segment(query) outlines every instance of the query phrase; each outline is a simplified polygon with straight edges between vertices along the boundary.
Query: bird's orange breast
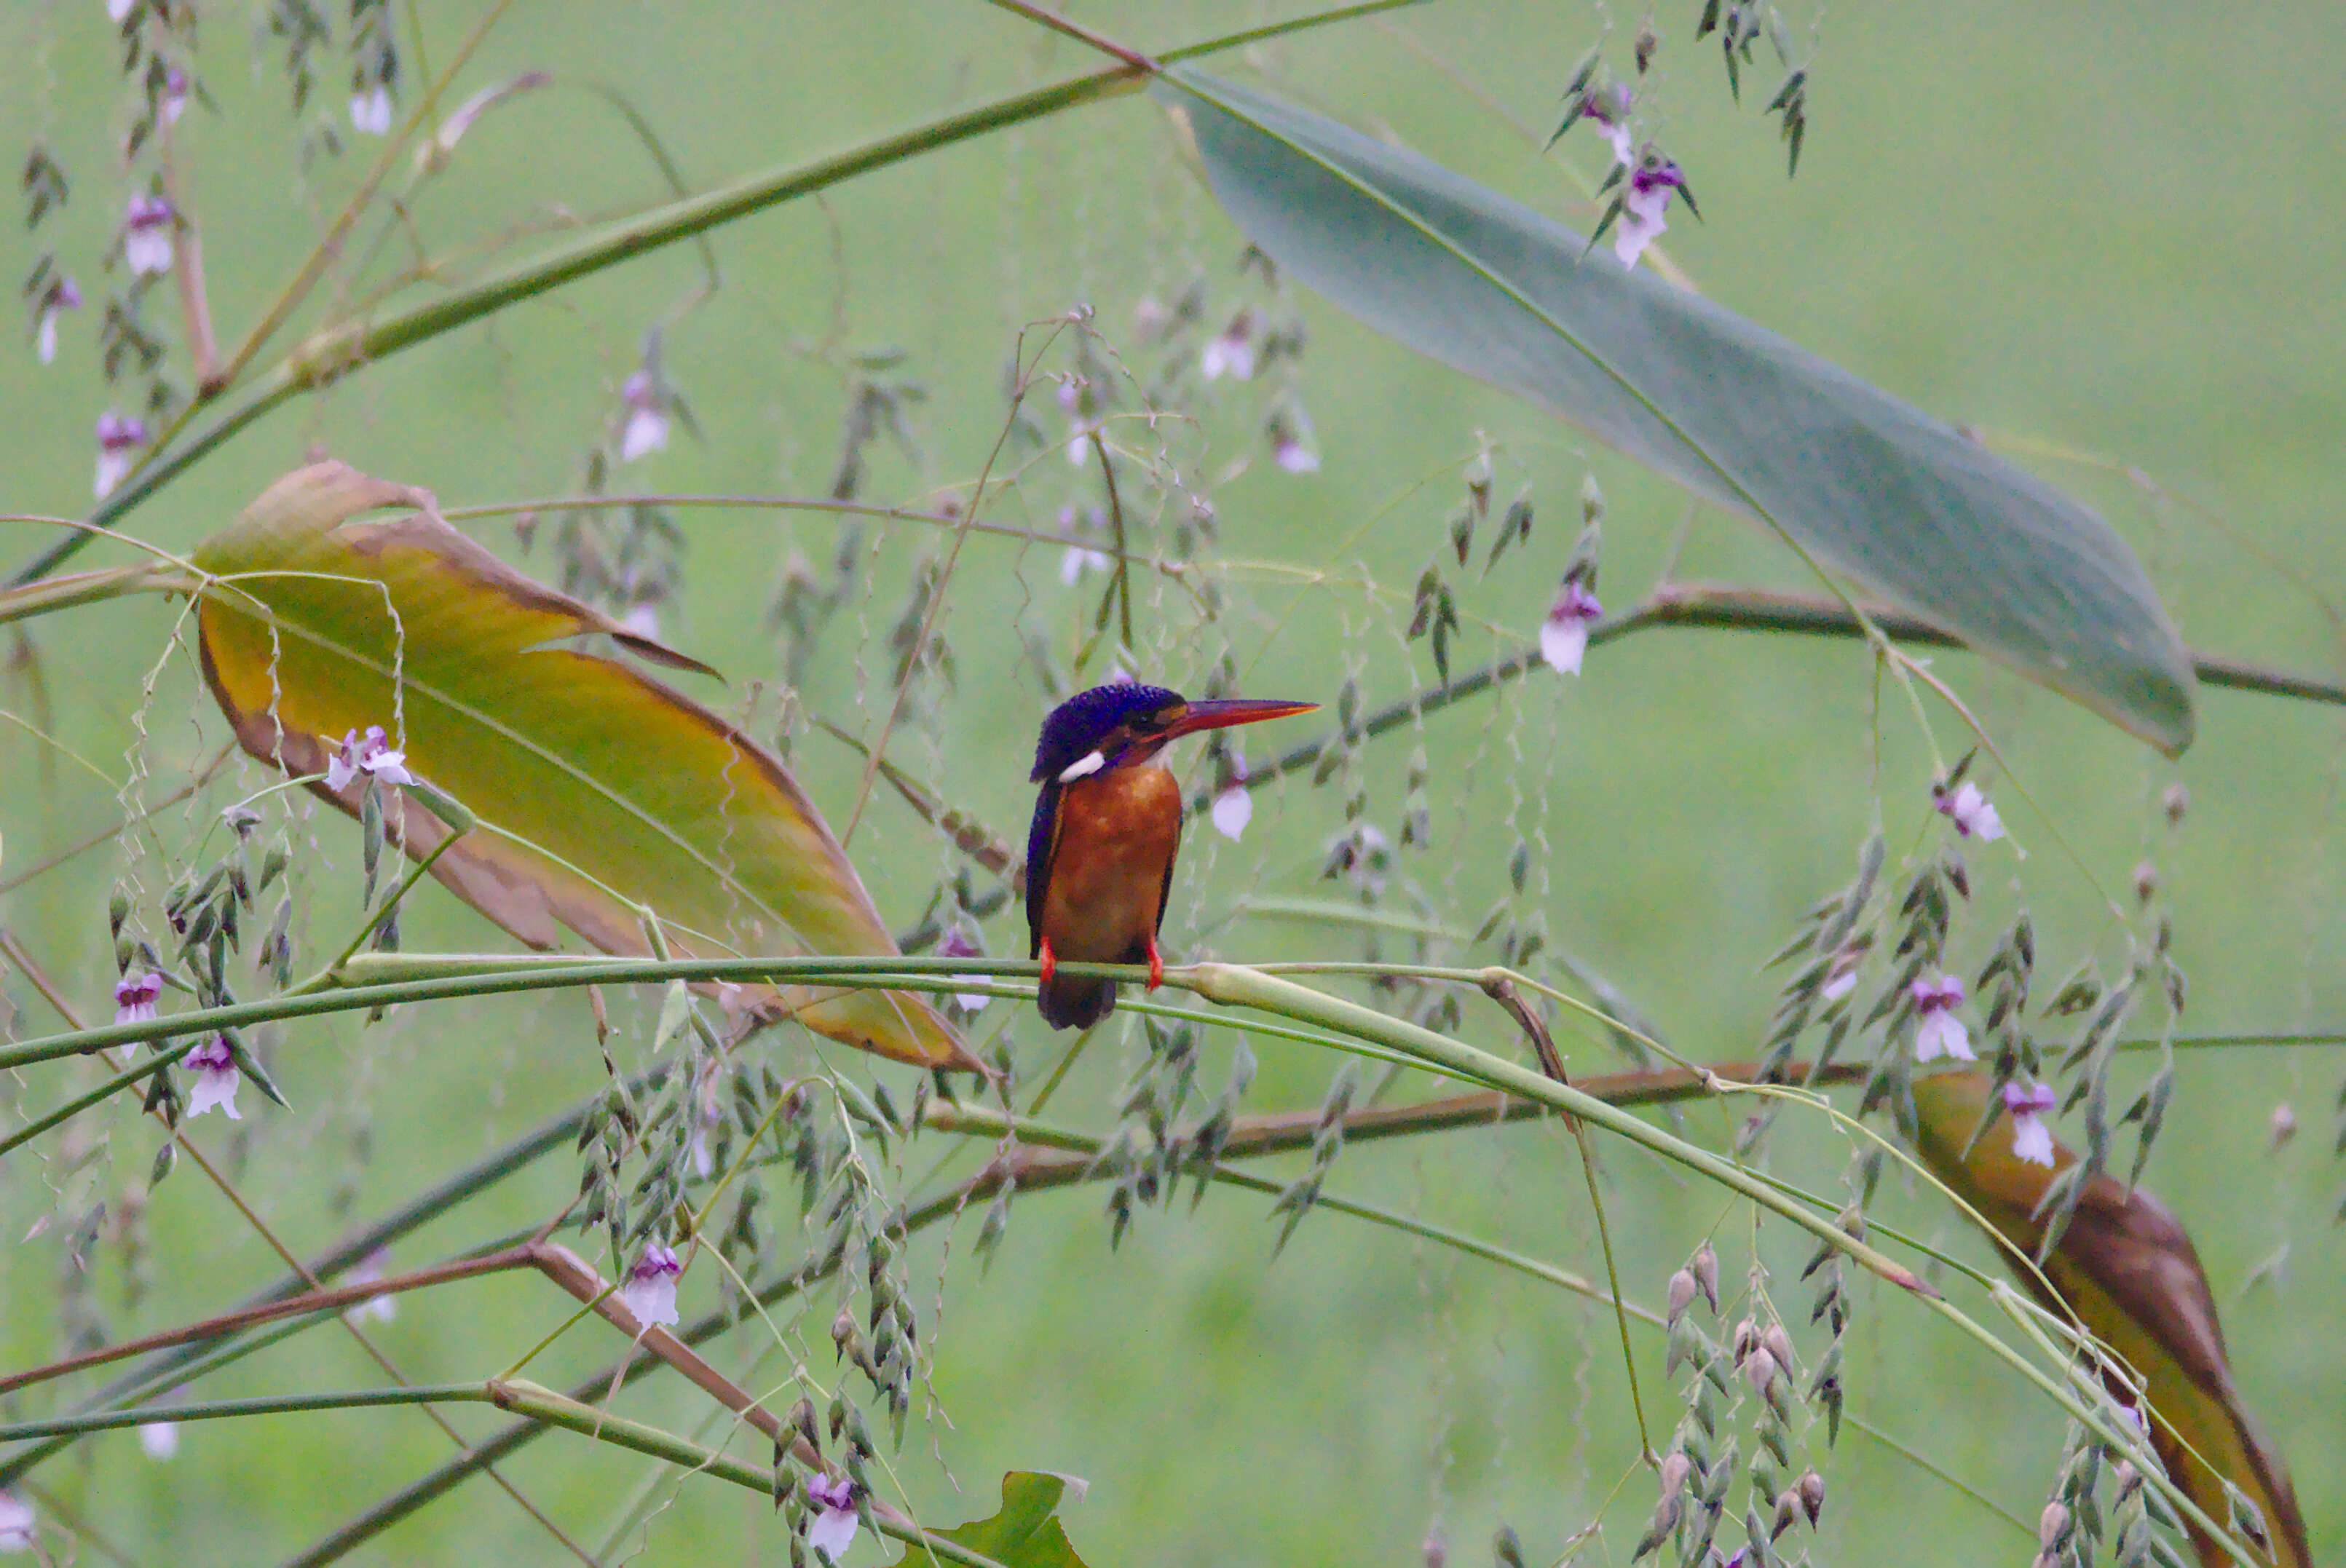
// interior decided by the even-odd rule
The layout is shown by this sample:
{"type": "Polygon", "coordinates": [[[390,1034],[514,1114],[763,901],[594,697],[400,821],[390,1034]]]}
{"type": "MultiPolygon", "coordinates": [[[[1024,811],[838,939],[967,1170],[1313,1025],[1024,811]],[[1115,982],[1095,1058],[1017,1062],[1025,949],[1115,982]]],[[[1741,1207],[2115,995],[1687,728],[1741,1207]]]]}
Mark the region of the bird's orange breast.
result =
{"type": "Polygon", "coordinates": [[[1184,808],[1178,784],[1163,767],[1147,765],[1116,769],[1076,780],[1063,788],[1041,928],[1059,959],[1109,962],[1131,960],[1155,932],[1160,921],[1167,874],[1178,848],[1184,808]]]}

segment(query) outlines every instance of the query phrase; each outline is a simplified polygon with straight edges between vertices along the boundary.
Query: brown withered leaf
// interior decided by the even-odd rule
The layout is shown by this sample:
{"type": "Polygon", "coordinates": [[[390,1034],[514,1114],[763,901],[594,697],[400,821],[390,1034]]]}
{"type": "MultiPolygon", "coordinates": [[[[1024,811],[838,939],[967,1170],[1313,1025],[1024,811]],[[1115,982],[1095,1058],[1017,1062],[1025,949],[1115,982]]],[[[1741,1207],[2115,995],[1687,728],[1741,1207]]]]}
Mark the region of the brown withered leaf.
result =
{"type": "MultiPolygon", "coordinates": [[[[655,911],[677,956],[892,955],[895,944],[844,851],[780,759],[717,715],[625,662],[574,645],[599,634],[648,661],[697,671],[706,667],[515,572],[442,520],[430,495],[329,462],[287,474],[192,557],[209,577],[199,613],[202,665],[212,691],[249,753],[295,776],[321,772],[345,732],[382,725],[414,773],[458,799],[485,824],[441,854],[433,873],[461,898],[532,948],[554,947],[566,928],[607,953],[642,957],[650,951],[637,908],[655,911]],[[397,509],[382,521],[355,520],[382,507],[397,509]]],[[[902,993],[752,984],[715,988],[730,1010],[760,1017],[794,1016],[829,1037],[904,1062],[975,1070],[954,1030],[919,997],[902,993]]],[[[427,853],[446,832],[414,799],[403,798],[388,826],[411,854],[427,853]]],[[[315,782],[311,790],[355,815],[362,794],[315,782]]]]}
{"type": "MultiPolygon", "coordinates": [[[[2074,1316],[2147,1380],[2154,1443],[2169,1473],[2211,1518],[2223,1522],[2228,1511],[2218,1475],[2228,1479],[2260,1508],[2282,1568],[2310,1568],[2306,1530],[2281,1454],[2259,1430],[2233,1382],[2214,1298],[2190,1238],[2171,1211],[2147,1192],[2098,1175],[2087,1185],[2074,1218],[2043,1268],[2060,1298],[2045,1305],[2074,1316]]],[[[2041,1244],[2045,1227],[2030,1216],[2057,1175],[2077,1163],[2074,1152],[2057,1145],[2053,1168],[2016,1159],[2008,1114],[2002,1110],[1966,1157],[1963,1150],[1988,1109],[1992,1081],[1983,1072],[1963,1071],[1923,1076],[1912,1085],[1922,1131],[1917,1150],[1933,1173],[1971,1205],[2021,1253],[2033,1256],[2041,1244]]],[[[2193,1547],[2208,1568],[2233,1561],[2220,1544],[2192,1530],[2193,1547]]],[[[2035,1277],[2022,1270],[2021,1282],[2042,1299],[2045,1294],[2035,1277]]]]}

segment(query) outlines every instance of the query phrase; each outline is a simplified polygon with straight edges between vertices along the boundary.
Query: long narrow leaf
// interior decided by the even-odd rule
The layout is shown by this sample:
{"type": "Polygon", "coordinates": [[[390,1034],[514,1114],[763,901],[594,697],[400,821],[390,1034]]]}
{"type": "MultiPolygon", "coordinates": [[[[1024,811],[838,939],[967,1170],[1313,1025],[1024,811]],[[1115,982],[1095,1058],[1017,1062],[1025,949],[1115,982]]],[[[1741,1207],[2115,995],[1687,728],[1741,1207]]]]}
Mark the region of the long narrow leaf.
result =
{"type": "Polygon", "coordinates": [[[2173,754],[2193,738],[2193,676],[2185,650],[2133,554],[2099,516],[1950,427],[1733,313],[1620,261],[1565,227],[1426,159],[1284,103],[1177,66],[1156,89],[1188,127],[1213,191],[1250,238],[1290,273],[1354,316],[1417,351],[1537,402],[1715,504],[1763,519],[1817,559],[2173,754]]]}
{"type": "MultiPolygon", "coordinates": [[[[566,927],[607,953],[645,955],[642,905],[656,912],[678,955],[893,954],[892,940],[842,849],[780,759],[715,714],[623,662],[572,645],[597,635],[668,667],[702,667],[506,566],[439,518],[430,494],[323,463],[282,478],[193,557],[213,577],[199,611],[204,673],[247,751],[294,776],[321,773],[346,732],[382,725],[418,777],[452,794],[487,824],[444,850],[432,871],[460,897],[531,947],[553,947],[566,927]],[[403,509],[383,522],[352,519],[382,506],[403,509]]],[[[901,1061],[974,1067],[944,1021],[918,998],[893,993],[743,987],[719,990],[729,1007],[766,1016],[794,1014],[822,1033],[901,1061]]],[[[403,799],[387,820],[411,854],[428,853],[446,830],[413,799],[403,799]]],[[[313,791],[356,816],[364,779],[334,790],[316,780],[313,791]]]]}

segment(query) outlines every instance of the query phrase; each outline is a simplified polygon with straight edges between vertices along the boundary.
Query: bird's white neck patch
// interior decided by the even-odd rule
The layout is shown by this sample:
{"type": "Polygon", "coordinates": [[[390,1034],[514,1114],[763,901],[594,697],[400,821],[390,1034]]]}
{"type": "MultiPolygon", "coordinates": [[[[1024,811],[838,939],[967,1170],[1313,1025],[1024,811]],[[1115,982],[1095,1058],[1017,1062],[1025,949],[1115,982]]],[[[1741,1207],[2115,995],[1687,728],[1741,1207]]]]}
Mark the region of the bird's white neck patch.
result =
{"type": "Polygon", "coordinates": [[[1057,777],[1057,781],[1064,785],[1099,771],[1106,767],[1106,759],[1102,751],[1095,750],[1062,770],[1057,777]]]}

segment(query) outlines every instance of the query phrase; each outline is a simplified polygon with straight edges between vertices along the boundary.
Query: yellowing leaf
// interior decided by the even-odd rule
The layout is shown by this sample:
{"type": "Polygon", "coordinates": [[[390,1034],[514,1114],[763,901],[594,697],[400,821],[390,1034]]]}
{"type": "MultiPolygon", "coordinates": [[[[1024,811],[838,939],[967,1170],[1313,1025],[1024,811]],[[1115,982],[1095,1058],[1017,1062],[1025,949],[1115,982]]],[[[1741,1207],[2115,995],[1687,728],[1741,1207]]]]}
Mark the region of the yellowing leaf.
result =
{"type": "MultiPolygon", "coordinates": [[[[649,951],[637,906],[655,911],[677,956],[892,955],[894,943],[842,849],[780,759],[715,714],[623,662],[570,645],[598,633],[652,662],[697,670],[701,667],[508,567],[438,517],[432,496],[329,462],[283,477],[192,558],[211,577],[199,613],[205,677],[248,752],[294,775],[321,773],[346,732],[381,724],[413,773],[460,799],[484,824],[440,855],[433,872],[455,893],[532,948],[552,948],[565,927],[605,952],[639,957],[649,951]],[[385,506],[401,510],[381,522],[352,519],[385,506]]],[[[747,986],[719,988],[729,1008],[770,1018],[792,1014],[825,1035],[903,1062],[975,1067],[943,1018],[913,995],[871,991],[747,986]]],[[[410,799],[390,811],[394,836],[420,856],[445,837],[443,826],[410,799]]],[[[355,815],[361,789],[311,789],[355,815]]]]}
{"type": "MultiPolygon", "coordinates": [[[[2088,1184],[2076,1215],[2043,1268],[2066,1308],[2147,1379],[2155,1444],[2172,1478],[2216,1521],[2228,1517],[2219,1475],[2229,1480],[2260,1508],[2281,1568],[2307,1568],[2310,1561],[2305,1528],[2282,1458],[2258,1430],[2233,1384],[2215,1303],[2189,1237],[2170,1211],[2148,1194],[2100,1175],[2088,1184]]],[[[2073,1152],[2056,1146],[2054,1168],[2016,1159],[2008,1115],[2002,1110],[1967,1157],[1963,1151],[1990,1105],[1991,1081],[1978,1071],[1922,1077],[1912,1086],[1922,1130],[1918,1149],[1928,1167],[2024,1254],[2035,1254],[2045,1230],[2030,1215],[2058,1174],[2076,1163],[2073,1152]]],[[[2229,1553],[2195,1530],[2192,1543],[2204,1564],[2229,1563],[2229,1553]]],[[[2023,1274],[2023,1283],[2041,1298],[2044,1292],[2033,1277],[2023,1274]]]]}

